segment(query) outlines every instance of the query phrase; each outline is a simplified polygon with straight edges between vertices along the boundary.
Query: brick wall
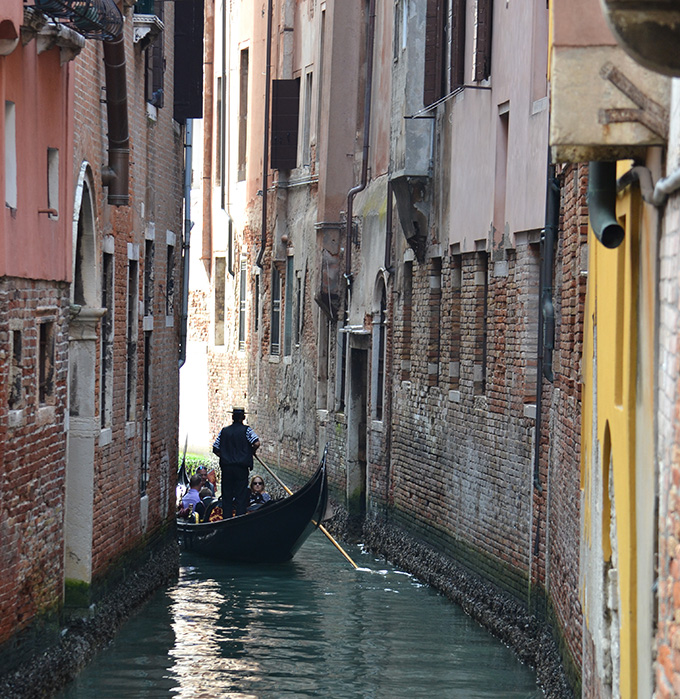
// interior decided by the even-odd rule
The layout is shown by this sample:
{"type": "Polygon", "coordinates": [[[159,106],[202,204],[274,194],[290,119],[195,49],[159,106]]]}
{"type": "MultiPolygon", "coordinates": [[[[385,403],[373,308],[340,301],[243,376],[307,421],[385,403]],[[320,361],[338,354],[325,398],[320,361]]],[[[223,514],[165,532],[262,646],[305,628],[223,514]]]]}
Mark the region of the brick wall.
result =
{"type": "Polygon", "coordinates": [[[63,549],[64,487],[66,440],[64,421],[66,406],[68,360],[68,285],[49,282],[4,278],[0,283],[0,384],[3,388],[0,404],[0,442],[3,446],[0,457],[0,481],[2,485],[2,526],[0,530],[0,562],[5,572],[0,581],[0,644],[31,623],[37,615],[55,611],[61,601],[63,578],[63,549]],[[39,320],[50,318],[54,323],[53,401],[40,407],[38,392],[39,320]],[[21,369],[20,399],[11,412],[8,408],[9,374],[15,351],[21,355],[17,359],[21,369]],[[12,333],[21,333],[20,348],[9,340],[12,333]]]}
{"type": "MultiPolygon", "coordinates": [[[[101,103],[104,80],[102,42],[88,41],[76,64],[75,87],[75,146],[74,171],[76,179],[84,162],[89,164],[95,209],[97,248],[100,256],[104,237],[111,236],[114,242],[113,406],[110,435],[96,439],[93,552],[93,577],[104,577],[122,553],[139,545],[143,534],[153,532],[174,517],[174,474],[176,469],[179,386],[178,371],[179,314],[181,307],[182,195],[183,147],[181,131],[172,118],[173,90],[172,40],[174,11],[167,5],[164,14],[166,64],[164,76],[165,107],[150,115],[144,95],[144,54],[132,40],[132,20],[125,23],[126,69],[130,147],[130,206],[114,207],[107,203],[107,190],[101,185],[101,167],[108,159],[106,104],[101,103]],[[126,416],[128,261],[129,244],[138,248],[138,300],[144,302],[146,238],[153,239],[153,298],[146,322],[141,308],[137,322],[136,380],[133,421],[126,416]],[[144,412],[145,366],[148,366],[148,393],[150,437],[147,481],[148,519],[144,527],[141,494],[144,412]],[[173,268],[168,276],[168,240],[174,240],[173,268]],[[172,296],[171,315],[166,317],[168,294],[172,296]]],[[[98,370],[95,392],[100,390],[98,370]]],[[[102,360],[98,349],[98,366],[102,360]]]]}
{"type": "Polygon", "coordinates": [[[555,379],[553,383],[543,382],[540,478],[543,490],[535,495],[534,525],[538,527],[539,548],[534,572],[549,590],[550,603],[566,647],[565,657],[580,666],[582,658],[582,612],[579,597],[580,513],[581,496],[580,485],[581,369],[585,299],[587,276],[587,247],[588,213],[586,203],[587,165],[565,165],[559,173],[561,192],[561,218],[554,263],[555,346],[552,362],[555,379]],[[546,560],[549,573],[546,581],[546,560]]]}

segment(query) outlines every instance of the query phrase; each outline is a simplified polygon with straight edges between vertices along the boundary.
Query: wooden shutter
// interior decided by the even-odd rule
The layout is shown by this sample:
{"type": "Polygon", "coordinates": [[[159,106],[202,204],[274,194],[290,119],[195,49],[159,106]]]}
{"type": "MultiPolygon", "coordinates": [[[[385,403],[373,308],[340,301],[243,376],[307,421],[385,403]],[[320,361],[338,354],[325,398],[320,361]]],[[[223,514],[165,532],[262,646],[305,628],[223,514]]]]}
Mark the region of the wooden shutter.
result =
{"type": "Polygon", "coordinates": [[[443,96],[442,84],[443,20],[443,13],[442,0],[427,0],[426,15],[424,84],[423,99],[424,105],[429,105],[443,96]]]}
{"type": "Polygon", "coordinates": [[[451,88],[463,85],[465,81],[465,48],[466,34],[465,30],[466,14],[466,0],[452,0],[451,55],[450,59],[451,79],[451,88]]]}
{"type": "Polygon", "coordinates": [[[297,148],[298,138],[300,79],[288,80],[272,80],[271,147],[271,169],[288,170],[297,167],[297,148]]]}
{"type": "Polygon", "coordinates": [[[187,118],[202,118],[203,47],[204,5],[203,0],[178,0],[175,4],[174,59],[174,109],[173,118],[182,124],[187,118]]]}
{"type": "Polygon", "coordinates": [[[480,81],[486,79],[490,76],[491,72],[492,25],[493,15],[493,0],[477,0],[476,33],[476,38],[474,68],[474,81],[480,81]]]}

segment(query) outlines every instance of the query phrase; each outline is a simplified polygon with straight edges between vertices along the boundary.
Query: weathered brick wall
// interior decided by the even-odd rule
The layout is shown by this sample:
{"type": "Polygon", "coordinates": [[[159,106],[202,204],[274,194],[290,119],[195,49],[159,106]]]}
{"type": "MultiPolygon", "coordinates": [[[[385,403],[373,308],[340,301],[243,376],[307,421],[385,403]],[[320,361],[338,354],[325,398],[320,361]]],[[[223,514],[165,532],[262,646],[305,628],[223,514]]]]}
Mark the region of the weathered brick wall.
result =
{"type": "MultiPolygon", "coordinates": [[[[679,624],[677,614],[680,591],[680,428],[678,420],[678,397],[680,393],[680,376],[678,369],[677,337],[680,330],[680,313],[677,290],[678,250],[680,246],[680,197],[677,193],[670,198],[666,208],[663,234],[660,243],[659,316],[658,443],[659,493],[658,584],[658,623],[656,637],[657,652],[656,675],[656,691],[660,699],[677,697],[680,684],[678,653],[679,624]]],[[[677,135],[673,147],[675,166],[679,163],[677,135]]],[[[674,104],[679,103],[676,90],[674,104]]]]}
{"type": "Polygon", "coordinates": [[[553,294],[555,310],[555,347],[552,357],[554,383],[543,381],[540,479],[543,490],[535,495],[534,524],[538,531],[539,546],[534,574],[549,591],[549,601],[566,648],[563,655],[580,667],[582,656],[582,613],[579,596],[580,518],[581,493],[580,488],[581,368],[587,269],[587,248],[588,214],[586,203],[587,179],[587,165],[566,165],[558,172],[561,191],[561,220],[555,251],[553,294]],[[546,581],[546,559],[549,573],[546,581]]]}
{"type": "Polygon", "coordinates": [[[64,429],[67,393],[69,287],[65,284],[9,278],[4,278],[0,283],[0,383],[3,389],[0,405],[0,482],[3,492],[0,534],[0,561],[4,573],[0,580],[0,645],[31,623],[36,615],[57,610],[62,598],[63,572],[63,537],[66,436],[64,429]],[[53,399],[48,406],[39,407],[38,394],[38,322],[41,317],[54,319],[54,350],[53,399]],[[18,348],[10,341],[11,331],[21,333],[20,357],[16,357],[21,368],[21,396],[13,411],[8,410],[10,368],[18,348]]]}
{"type": "MultiPolygon", "coordinates": [[[[517,302],[529,280],[517,274],[515,256],[489,263],[487,280],[485,255],[475,253],[461,256],[443,255],[440,342],[441,351],[436,385],[431,385],[433,364],[422,349],[431,345],[431,296],[429,264],[413,261],[410,361],[410,381],[397,385],[393,399],[391,493],[396,518],[472,568],[486,575],[521,597],[526,597],[526,577],[529,570],[531,466],[533,418],[525,417],[523,388],[528,365],[521,305],[517,302]],[[484,283],[488,283],[486,331],[486,345],[484,349],[484,283]],[[480,369],[486,352],[486,377],[480,369]]],[[[406,348],[401,336],[404,328],[403,308],[395,308],[395,362],[400,363],[399,348],[406,348]]]]}
{"type": "Polygon", "coordinates": [[[114,238],[113,408],[110,439],[95,443],[95,476],[93,554],[93,576],[103,577],[121,554],[139,544],[144,533],[140,514],[145,351],[149,351],[150,456],[147,487],[148,513],[147,535],[174,517],[174,477],[177,461],[177,435],[179,388],[178,363],[181,299],[182,191],[183,149],[181,130],[172,119],[173,89],[172,39],[174,10],[166,3],[164,19],[165,65],[164,81],[165,105],[150,119],[144,93],[144,53],[132,42],[132,21],[125,22],[126,71],[130,146],[130,206],[114,207],[107,203],[107,190],[101,186],[101,167],[108,159],[106,104],[101,104],[102,88],[105,84],[102,42],[88,41],[76,64],[75,87],[75,143],[74,174],[77,179],[82,163],[90,163],[95,208],[98,263],[101,267],[102,241],[106,235],[114,238]],[[126,424],[127,314],[128,243],[139,247],[138,299],[144,301],[145,241],[148,230],[154,229],[154,268],[152,324],[148,349],[145,344],[144,315],[140,307],[137,330],[137,360],[134,422],[126,424]],[[171,273],[172,289],[167,288],[167,232],[174,234],[174,267],[171,273]],[[171,313],[167,321],[166,295],[172,295],[171,313]]]}

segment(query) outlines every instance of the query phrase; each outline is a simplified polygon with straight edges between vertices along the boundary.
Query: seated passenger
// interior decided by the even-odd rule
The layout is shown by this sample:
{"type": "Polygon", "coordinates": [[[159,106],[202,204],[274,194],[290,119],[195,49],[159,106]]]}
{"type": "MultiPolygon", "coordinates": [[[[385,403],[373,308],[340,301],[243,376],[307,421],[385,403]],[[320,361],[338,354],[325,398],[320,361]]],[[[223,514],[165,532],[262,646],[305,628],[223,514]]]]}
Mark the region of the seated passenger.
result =
{"type": "Polygon", "coordinates": [[[247,511],[251,512],[258,509],[271,500],[271,496],[265,491],[263,477],[255,475],[251,480],[250,485],[250,503],[247,511]]]}
{"type": "Polygon", "coordinates": [[[195,506],[194,511],[198,514],[200,521],[203,521],[204,517],[207,507],[211,504],[213,500],[213,496],[212,492],[209,488],[204,485],[199,493],[200,500],[195,506]]]}
{"type": "Polygon", "coordinates": [[[195,508],[200,501],[200,496],[199,492],[201,487],[202,481],[201,476],[194,474],[190,480],[190,487],[189,489],[182,499],[182,508],[188,509],[191,504],[195,508]]]}
{"type": "Polygon", "coordinates": [[[207,488],[211,491],[211,495],[214,496],[215,494],[215,486],[211,481],[207,470],[205,466],[201,466],[197,469],[196,473],[202,477],[203,481],[202,488],[207,488]]]}

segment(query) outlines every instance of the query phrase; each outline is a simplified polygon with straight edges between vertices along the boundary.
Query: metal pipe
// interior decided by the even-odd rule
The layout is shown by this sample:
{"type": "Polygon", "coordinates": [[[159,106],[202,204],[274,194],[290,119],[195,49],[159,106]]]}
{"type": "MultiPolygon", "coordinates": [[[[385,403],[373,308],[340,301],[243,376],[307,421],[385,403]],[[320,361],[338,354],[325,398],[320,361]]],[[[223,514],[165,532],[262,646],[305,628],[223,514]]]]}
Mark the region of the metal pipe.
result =
{"type": "Polygon", "coordinates": [[[256,265],[261,268],[263,267],[262,261],[264,254],[266,242],[267,218],[267,185],[269,166],[269,122],[270,100],[271,72],[271,57],[272,41],[271,36],[272,28],[273,0],[268,0],[267,21],[265,84],[264,122],[263,149],[262,192],[261,237],[260,249],[256,261],[256,265]]]}
{"type": "MultiPolygon", "coordinates": [[[[351,244],[353,209],[353,200],[356,194],[365,189],[367,182],[368,158],[370,134],[371,105],[373,72],[373,57],[375,26],[375,0],[369,1],[366,57],[366,78],[364,102],[363,150],[360,182],[349,190],[347,200],[346,245],[346,258],[345,275],[347,282],[347,292],[349,296],[351,280],[351,244]]],[[[347,302],[346,312],[349,313],[349,302],[347,302]]]]}
{"type": "Polygon", "coordinates": [[[182,299],[180,333],[179,368],[183,366],[186,360],[187,344],[188,305],[190,260],[190,234],[193,225],[191,219],[191,196],[192,162],[193,120],[187,118],[185,129],[185,161],[184,184],[184,237],[182,249],[182,299]]]}
{"type": "Polygon", "coordinates": [[[108,203],[117,206],[129,206],[129,136],[127,106],[126,68],[124,32],[115,39],[103,42],[105,73],[109,155],[108,164],[102,171],[102,184],[108,188],[108,203]]]}
{"type": "Polygon", "coordinates": [[[214,90],[213,84],[214,74],[213,62],[214,42],[214,0],[205,0],[204,74],[203,146],[203,204],[202,227],[202,251],[201,258],[210,276],[212,257],[212,199],[213,127],[213,112],[214,90]]]}
{"type": "Polygon", "coordinates": [[[587,195],[591,227],[599,241],[606,247],[612,249],[618,247],[624,239],[624,228],[617,222],[615,209],[616,201],[616,162],[593,161],[589,162],[589,179],[587,195]]]}

